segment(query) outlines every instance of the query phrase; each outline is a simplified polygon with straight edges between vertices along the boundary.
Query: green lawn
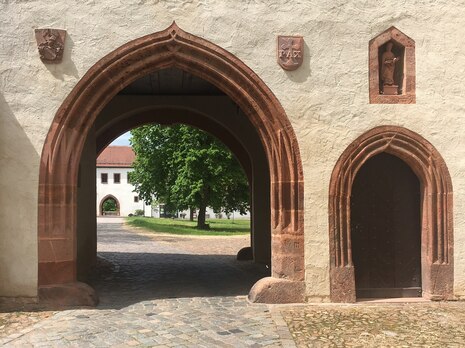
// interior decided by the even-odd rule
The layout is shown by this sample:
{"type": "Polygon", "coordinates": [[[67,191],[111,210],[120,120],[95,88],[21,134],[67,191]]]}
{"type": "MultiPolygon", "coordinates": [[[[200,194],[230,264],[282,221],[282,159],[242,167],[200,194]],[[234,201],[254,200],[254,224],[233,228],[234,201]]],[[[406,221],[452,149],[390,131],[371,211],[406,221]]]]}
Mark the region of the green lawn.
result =
{"type": "Polygon", "coordinates": [[[150,218],[148,217],[129,217],[125,220],[130,226],[141,227],[154,232],[184,235],[202,235],[219,236],[242,235],[250,233],[250,220],[234,220],[234,221],[226,219],[207,219],[207,223],[211,226],[209,230],[200,230],[196,228],[197,221],[192,222],[187,219],[150,218]]]}

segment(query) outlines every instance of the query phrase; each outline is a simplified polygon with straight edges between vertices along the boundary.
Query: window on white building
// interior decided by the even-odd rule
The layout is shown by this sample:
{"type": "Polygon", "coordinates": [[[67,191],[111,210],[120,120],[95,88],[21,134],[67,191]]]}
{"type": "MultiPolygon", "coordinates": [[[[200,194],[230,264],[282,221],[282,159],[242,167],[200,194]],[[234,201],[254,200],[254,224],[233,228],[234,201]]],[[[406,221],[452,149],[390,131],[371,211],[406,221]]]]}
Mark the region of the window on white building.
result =
{"type": "Polygon", "coordinates": [[[134,202],[137,203],[139,202],[139,197],[138,196],[134,196],[134,202]]]}
{"type": "Polygon", "coordinates": [[[101,183],[104,184],[108,183],[108,174],[106,173],[101,173],[101,183]]]}
{"type": "Polygon", "coordinates": [[[119,184],[120,183],[120,179],[121,177],[120,173],[114,173],[114,178],[113,176],[114,182],[115,184],[119,184]]]}

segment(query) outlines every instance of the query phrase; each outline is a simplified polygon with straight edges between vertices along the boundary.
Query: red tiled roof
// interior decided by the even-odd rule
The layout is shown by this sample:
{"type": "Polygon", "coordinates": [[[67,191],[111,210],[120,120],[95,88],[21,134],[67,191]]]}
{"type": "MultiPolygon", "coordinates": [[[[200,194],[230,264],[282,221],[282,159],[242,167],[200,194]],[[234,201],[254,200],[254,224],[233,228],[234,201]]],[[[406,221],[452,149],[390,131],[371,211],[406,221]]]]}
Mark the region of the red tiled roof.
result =
{"type": "Polygon", "coordinates": [[[107,146],[102,152],[97,159],[97,167],[131,167],[135,159],[135,154],[131,147],[127,146],[107,146]]]}

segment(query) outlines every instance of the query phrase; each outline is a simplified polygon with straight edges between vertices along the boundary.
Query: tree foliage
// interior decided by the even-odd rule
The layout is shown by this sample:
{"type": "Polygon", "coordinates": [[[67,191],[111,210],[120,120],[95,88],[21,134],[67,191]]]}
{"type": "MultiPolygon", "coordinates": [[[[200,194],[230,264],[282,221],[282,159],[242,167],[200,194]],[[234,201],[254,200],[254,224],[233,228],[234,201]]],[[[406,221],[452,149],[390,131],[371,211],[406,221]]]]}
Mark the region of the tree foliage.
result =
{"type": "Polygon", "coordinates": [[[132,135],[131,143],[136,154],[136,158],[131,179],[139,195],[149,204],[155,199],[174,209],[183,210],[189,207],[195,207],[199,209],[198,220],[198,228],[204,228],[208,227],[205,223],[205,211],[207,206],[212,207],[215,211],[228,213],[238,209],[243,215],[249,208],[249,191],[247,179],[240,165],[227,148],[215,138],[199,129],[183,125],[168,126],[156,125],[146,125],[131,131],[132,135]]]}
{"type": "Polygon", "coordinates": [[[112,198],[107,198],[103,203],[103,211],[115,211],[117,210],[117,206],[116,201],[112,198]]]}

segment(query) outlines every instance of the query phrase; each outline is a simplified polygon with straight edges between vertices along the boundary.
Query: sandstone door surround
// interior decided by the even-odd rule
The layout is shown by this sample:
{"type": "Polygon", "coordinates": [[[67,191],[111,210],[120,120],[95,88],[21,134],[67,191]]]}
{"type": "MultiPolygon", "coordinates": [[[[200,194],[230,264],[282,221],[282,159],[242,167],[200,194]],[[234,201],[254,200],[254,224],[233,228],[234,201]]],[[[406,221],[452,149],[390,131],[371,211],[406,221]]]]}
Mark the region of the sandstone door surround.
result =
{"type": "Polygon", "coordinates": [[[270,168],[271,181],[272,277],[262,279],[250,290],[250,300],[258,302],[302,302],[304,298],[303,218],[303,171],[297,139],[283,108],[271,91],[255,73],[236,57],[212,43],[183,31],[174,23],[165,30],[132,41],[120,47],[97,62],[78,83],[62,104],[55,116],[46,139],[41,158],[39,185],[39,297],[41,301],[57,304],[88,305],[96,304],[96,297],[92,288],[76,280],[76,216],[77,172],[81,154],[86,137],[100,111],[119,91],[137,79],[164,68],[175,67],[200,77],[215,85],[228,95],[243,111],[257,130],[265,149],[270,168]]]}
{"type": "Polygon", "coordinates": [[[379,126],[365,133],[356,139],[343,153],[335,165],[331,178],[329,193],[329,229],[330,251],[330,294],[332,302],[356,302],[354,268],[352,260],[350,221],[350,200],[353,181],[358,171],[367,160],[383,151],[398,157],[409,165],[420,181],[421,199],[421,265],[423,297],[431,299],[452,299],[453,292],[453,195],[451,178],[444,160],[434,146],[419,135],[402,127],[394,126],[379,126]]]}

